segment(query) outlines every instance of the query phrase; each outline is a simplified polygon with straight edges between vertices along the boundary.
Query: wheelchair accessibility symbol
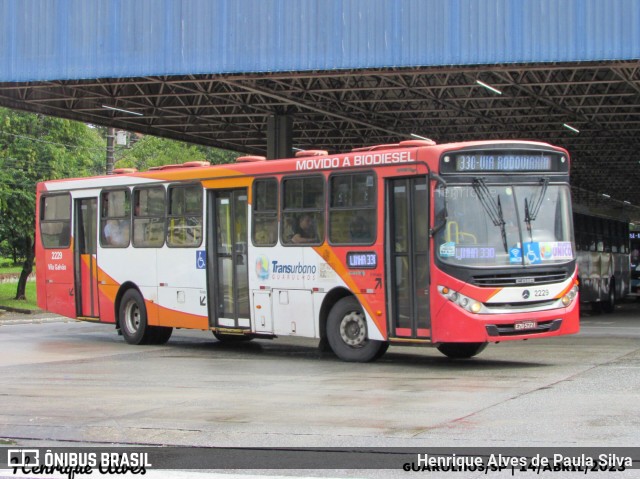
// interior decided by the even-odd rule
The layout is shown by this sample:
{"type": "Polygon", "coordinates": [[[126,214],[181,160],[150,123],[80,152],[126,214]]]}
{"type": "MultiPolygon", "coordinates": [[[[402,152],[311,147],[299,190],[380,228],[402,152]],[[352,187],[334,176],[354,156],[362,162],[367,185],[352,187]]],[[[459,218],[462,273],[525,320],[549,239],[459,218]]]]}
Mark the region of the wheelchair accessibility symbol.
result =
{"type": "Polygon", "coordinates": [[[205,269],[206,267],[206,251],[204,250],[196,250],[196,268],[199,269],[205,269]]]}
{"type": "Polygon", "coordinates": [[[525,254],[524,254],[527,264],[538,264],[542,262],[541,257],[539,243],[535,242],[530,243],[524,243],[525,250],[525,254]]]}

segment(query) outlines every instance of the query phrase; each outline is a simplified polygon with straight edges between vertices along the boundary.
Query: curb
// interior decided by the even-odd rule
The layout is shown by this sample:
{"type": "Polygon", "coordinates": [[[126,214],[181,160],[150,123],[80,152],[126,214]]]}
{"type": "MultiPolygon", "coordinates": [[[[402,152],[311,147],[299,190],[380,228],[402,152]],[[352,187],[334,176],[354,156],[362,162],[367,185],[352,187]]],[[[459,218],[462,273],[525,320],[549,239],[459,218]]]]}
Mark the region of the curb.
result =
{"type": "Polygon", "coordinates": [[[16,313],[27,314],[36,314],[42,312],[39,310],[32,310],[28,309],[16,308],[8,306],[4,306],[0,305],[0,311],[12,312],[16,313]]]}

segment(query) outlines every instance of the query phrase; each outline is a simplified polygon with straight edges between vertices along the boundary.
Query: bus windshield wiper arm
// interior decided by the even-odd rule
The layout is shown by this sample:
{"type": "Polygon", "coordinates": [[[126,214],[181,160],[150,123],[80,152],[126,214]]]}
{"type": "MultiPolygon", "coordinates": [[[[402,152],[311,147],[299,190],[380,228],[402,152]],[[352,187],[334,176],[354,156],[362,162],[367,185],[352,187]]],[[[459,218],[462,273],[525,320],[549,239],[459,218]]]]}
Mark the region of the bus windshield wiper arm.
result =
{"type": "Polygon", "coordinates": [[[532,231],[531,222],[533,221],[528,204],[528,200],[529,199],[525,198],[524,203],[524,220],[527,226],[527,230],[529,234],[530,238],[532,235],[532,231]]]}
{"type": "Polygon", "coordinates": [[[500,197],[498,194],[497,204],[493,199],[490,192],[483,179],[479,178],[475,178],[473,181],[473,187],[477,194],[483,207],[494,225],[500,227],[505,252],[508,252],[505,224],[500,197]]]}
{"type": "Polygon", "coordinates": [[[530,209],[529,203],[527,198],[525,198],[524,207],[524,211],[525,215],[524,220],[527,226],[527,230],[530,236],[532,235],[532,228],[531,224],[536,218],[541,208],[546,192],[548,184],[548,179],[543,177],[540,181],[540,187],[539,196],[534,200],[532,199],[533,206],[530,209]]]}

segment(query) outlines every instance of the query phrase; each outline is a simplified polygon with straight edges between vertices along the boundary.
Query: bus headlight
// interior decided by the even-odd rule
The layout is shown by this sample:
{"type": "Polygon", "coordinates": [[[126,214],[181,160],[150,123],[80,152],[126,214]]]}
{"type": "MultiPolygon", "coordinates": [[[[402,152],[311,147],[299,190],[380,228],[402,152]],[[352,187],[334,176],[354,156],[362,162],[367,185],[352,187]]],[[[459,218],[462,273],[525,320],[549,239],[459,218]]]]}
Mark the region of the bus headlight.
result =
{"type": "Polygon", "coordinates": [[[470,307],[470,311],[477,314],[478,313],[480,312],[482,308],[482,304],[474,301],[471,305],[470,307]]]}
{"type": "Polygon", "coordinates": [[[446,287],[439,286],[438,289],[441,294],[450,301],[455,303],[462,308],[468,311],[476,314],[481,312],[484,309],[483,304],[470,298],[463,295],[446,287]]]}
{"type": "Polygon", "coordinates": [[[578,286],[574,285],[568,293],[564,295],[561,299],[562,303],[565,307],[570,305],[576,297],[578,293],[578,286]]]}

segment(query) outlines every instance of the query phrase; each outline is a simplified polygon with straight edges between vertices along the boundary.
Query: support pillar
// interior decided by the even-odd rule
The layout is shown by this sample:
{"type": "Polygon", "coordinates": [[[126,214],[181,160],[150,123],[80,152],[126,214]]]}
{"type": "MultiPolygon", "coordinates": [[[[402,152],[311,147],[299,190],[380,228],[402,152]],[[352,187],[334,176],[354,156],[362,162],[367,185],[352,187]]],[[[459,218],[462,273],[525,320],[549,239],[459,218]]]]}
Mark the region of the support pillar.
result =
{"type": "Polygon", "coordinates": [[[286,158],[293,156],[292,143],[292,134],[293,120],[290,115],[271,115],[267,121],[267,159],[286,158]]]}
{"type": "Polygon", "coordinates": [[[107,141],[106,164],[106,174],[109,175],[113,174],[114,164],[114,154],[115,132],[115,128],[111,127],[108,127],[107,132],[107,141]]]}

